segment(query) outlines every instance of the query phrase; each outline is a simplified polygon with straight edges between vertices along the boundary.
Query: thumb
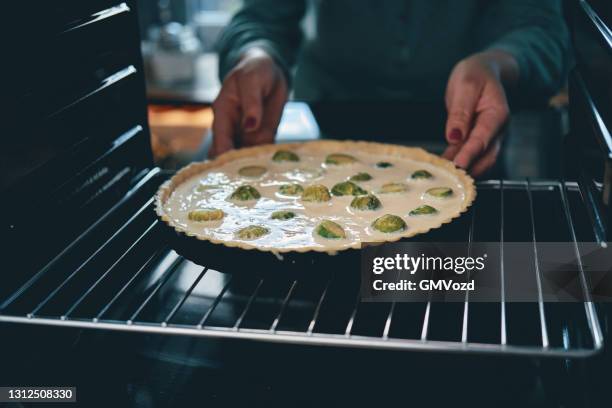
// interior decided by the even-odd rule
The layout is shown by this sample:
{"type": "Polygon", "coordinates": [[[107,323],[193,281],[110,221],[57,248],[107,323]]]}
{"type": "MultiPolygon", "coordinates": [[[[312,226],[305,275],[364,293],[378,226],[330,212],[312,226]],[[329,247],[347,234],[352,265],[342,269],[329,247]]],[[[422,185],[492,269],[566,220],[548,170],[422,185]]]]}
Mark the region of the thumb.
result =
{"type": "Polygon", "coordinates": [[[449,144],[458,144],[463,142],[469,133],[474,116],[480,93],[477,87],[473,86],[464,86],[454,90],[453,96],[447,103],[448,115],[446,126],[446,138],[449,144]]]}
{"type": "Polygon", "coordinates": [[[261,88],[251,82],[243,82],[239,89],[243,115],[242,118],[242,128],[244,132],[253,132],[258,130],[261,125],[263,113],[263,98],[261,88]]]}

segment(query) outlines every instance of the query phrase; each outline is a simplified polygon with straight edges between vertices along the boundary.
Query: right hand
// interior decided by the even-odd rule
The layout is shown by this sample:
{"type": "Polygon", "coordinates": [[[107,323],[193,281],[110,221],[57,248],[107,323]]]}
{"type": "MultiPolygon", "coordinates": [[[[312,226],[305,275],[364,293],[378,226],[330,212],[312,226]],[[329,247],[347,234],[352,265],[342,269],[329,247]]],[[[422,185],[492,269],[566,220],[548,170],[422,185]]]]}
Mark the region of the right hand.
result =
{"type": "Polygon", "coordinates": [[[235,68],[226,75],[220,92],[213,104],[214,119],[213,124],[213,131],[214,137],[210,153],[213,157],[236,147],[272,143],[274,139],[288,94],[288,85],[283,72],[273,59],[264,50],[253,48],[246,52],[235,68]]]}

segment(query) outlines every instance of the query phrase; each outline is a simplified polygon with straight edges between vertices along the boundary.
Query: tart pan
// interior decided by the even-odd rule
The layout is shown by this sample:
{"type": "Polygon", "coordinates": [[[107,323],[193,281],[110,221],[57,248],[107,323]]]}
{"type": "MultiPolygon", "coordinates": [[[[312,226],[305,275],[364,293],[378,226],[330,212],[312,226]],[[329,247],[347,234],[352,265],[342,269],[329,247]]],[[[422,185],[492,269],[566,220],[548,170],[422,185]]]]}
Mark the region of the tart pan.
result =
{"type": "Polygon", "coordinates": [[[253,249],[249,250],[196,239],[162,223],[165,235],[171,247],[180,255],[197,264],[220,272],[233,274],[244,273],[262,275],[282,273],[284,275],[303,277],[314,274],[328,273],[330,269],[359,271],[360,249],[348,249],[332,255],[325,252],[287,252],[280,254],[253,249]]]}
{"type": "MultiPolygon", "coordinates": [[[[171,235],[171,244],[177,252],[198,264],[225,272],[253,271],[254,268],[259,272],[278,269],[304,272],[315,271],[320,263],[324,263],[327,267],[331,264],[335,264],[344,269],[349,262],[358,268],[361,242],[356,242],[349,247],[338,249],[330,249],[317,247],[293,249],[281,248],[277,250],[266,248],[259,248],[252,244],[232,241],[228,242],[194,234],[173,223],[170,217],[165,213],[164,204],[176,187],[193,176],[238,159],[269,154],[277,150],[280,146],[271,144],[229,151],[214,160],[190,164],[177,172],[173,177],[161,185],[156,196],[156,212],[171,235]]],[[[431,229],[438,228],[458,217],[470,207],[476,195],[473,179],[462,170],[455,167],[451,162],[418,148],[359,141],[340,141],[326,140],[305,143],[283,144],[283,148],[290,149],[304,148],[313,151],[323,152],[355,150],[367,151],[378,154],[404,157],[432,164],[448,171],[458,178],[464,187],[465,196],[461,210],[435,225],[420,229],[411,229],[402,234],[395,235],[386,242],[396,241],[427,232],[431,229]]]]}

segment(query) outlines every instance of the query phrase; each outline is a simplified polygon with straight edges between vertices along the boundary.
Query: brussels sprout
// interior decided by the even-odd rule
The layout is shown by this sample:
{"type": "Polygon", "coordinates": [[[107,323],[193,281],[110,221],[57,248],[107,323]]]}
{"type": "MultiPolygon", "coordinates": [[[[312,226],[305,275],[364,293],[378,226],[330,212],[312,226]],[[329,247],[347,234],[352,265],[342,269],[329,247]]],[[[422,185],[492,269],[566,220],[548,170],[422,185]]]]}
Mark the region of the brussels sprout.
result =
{"type": "Polygon", "coordinates": [[[290,211],[283,210],[279,210],[272,213],[271,216],[272,219],[281,220],[288,220],[293,218],[297,215],[294,212],[290,211]]]}
{"type": "Polygon", "coordinates": [[[220,187],[217,185],[210,185],[198,184],[195,189],[195,191],[201,193],[211,190],[217,189],[220,187]]]}
{"type": "Polygon", "coordinates": [[[386,168],[393,167],[393,164],[389,162],[382,161],[377,163],[376,162],[376,167],[381,168],[386,168]]]}
{"type": "Polygon", "coordinates": [[[245,227],[237,231],[236,236],[240,239],[247,240],[251,240],[259,238],[269,233],[270,231],[269,229],[261,226],[255,225],[250,225],[252,226],[245,227]]]}
{"type": "Polygon", "coordinates": [[[300,195],[303,191],[304,190],[302,186],[298,184],[284,184],[279,187],[279,193],[283,195],[290,196],[296,196],[300,195]]]}
{"type": "Polygon", "coordinates": [[[368,181],[372,179],[372,176],[368,173],[364,172],[360,172],[350,177],[349,180],[358,182],[363,181],[368,181]]]}
{"type": "Polygon", "coordinates": [[[256,178],[261,176],[267,172],[266,168],[261,166],[257,166],[253,165],[254,166],[248,166],[240,168],[238,172],[241,176],[252,178],[256,178]]]}
{"type": "Polygon", "coordinates": [[[389,214],[386,214],[376,219],[372,224],[372,227],[377,230],[384,233],[389,233],[402,231],[406,229],[406,224],[403,219],[398,216],[389,214]]]}
{"type": "Polygon", "coordinates": [[[255,200],[261,197],[260,193],[253,187],[249,185],[240,186],[231,194],[230,199],[234,200],[243,201],[255,200]]]}
{"type": "Polygon", "coordinates": [[[335,153],[327,156],[325,160],[326,165],[327,164],[338,165],[342,165],[351,164],[357,161],[358,160],[354,157],[350,155],[341,153],[335,153]]]}
{"type": "Polygon", "coordinates": [[[382,194],[391,193],[399,193],[406,192],[408,189],[407,185],[403,183],[390,182],[385,184],[379,189],[379,193],[384,193],[382,194]]]}
{"type": "Polygon", "coordinates": [[[317,226],[316,230],[317,234],[324,238],[331,239],[335,239],[346,238],[346,234],[343,228],[338,224],[332,221],[328,220],[324,220],[317,226]]]}
{"type": "Polygon", "coordinates": [[[453,190],[451,188],[447,187],[437,187],[426,190],[426,193],[431,196],[438,198],[444,198],[449,197],[453,194],[453,190]]]}
{"type": "Polygon", "coordinates": [[[276,151],[272,158],[273,161],[278,162],[286,162],[284,161],[296,162],[300,161],[300,159],[298,155],[291,151],[287,150],[279,150],[277,151],[276,151]]]}
{"type": "Polygon", "coordinates": [[[192,221],[212,221],[221,220],[225,215],[223,211],[219,209],[196,209],[198,210],[193,210],[188,213],[188,219],[192,221]]]}
{"type": "Polygon", "coordinates": [[[427,205],[422,205],[410,211],[409,214],[411,216],[435,214],[439,211],[438,210],[431,206],[427,205]]]}
{"type": "Polygon", "coordinates": [[[331,196],[329,191],[326,186],[318,184],[312,185],[305,188],[303,192],[301,197],[303,201],[310,202],[323,202],[331,200],[331,196]]]}
{"type": "Polygon", "coordinates": [[[333,186],[331,191],[333,195],[340,196],[347,195],[351,195],[355,196],[368,194],[367,192],[356,184],[350,181],[340,182],[333,186]]]}
{"type": "Polygon", "coordinates": [[[429,179],[433,177],[433,175],[429,172],[426,170],[420,169],[422,170],[417,170],[412,173],[411,178],[414,179],[429,179]]]}
{"type": "Polygon", "coordinates": [[[350,207],[360,210],[374,210],[379,209],[382,205],[380,201],[376,196],[370,194],[365,196],[355,197],[350,204],[350,207]]]}

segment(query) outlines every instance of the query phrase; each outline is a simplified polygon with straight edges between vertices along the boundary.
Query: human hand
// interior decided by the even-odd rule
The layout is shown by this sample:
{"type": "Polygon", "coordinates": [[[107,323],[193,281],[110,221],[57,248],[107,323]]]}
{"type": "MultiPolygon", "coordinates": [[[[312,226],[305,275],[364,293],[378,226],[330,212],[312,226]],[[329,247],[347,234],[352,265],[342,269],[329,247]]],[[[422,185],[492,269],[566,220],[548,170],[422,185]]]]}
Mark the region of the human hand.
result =
{"type": "Polygon", "coordinates": [[[462,168],[468,169],[473,176],[480,176],[495,164],[500,148],[500,132],[507,121],[510,113],[504,89],[503,83],[510,84],[518,79],[518,65],[511,55],[501,51],[489,51],[473,55],[459,62],[452,71],[447,86],[445,100],[448,113],[446,128],[446,136],[449,146],[442,155],[462,168]]]}
{"type": "Polygon", "coordinates": [[[273,142],[276,132],[288,94],[288,86],[284,74],[272,58],[263,50],[256,48],[248,50],[234,69],[228,73],[223,82],[221,90],[213,105],[214,118],[213,123],[213,141],[211,149],[211,156],[218,155],[237,146],[249,146],[273,142]]]}

